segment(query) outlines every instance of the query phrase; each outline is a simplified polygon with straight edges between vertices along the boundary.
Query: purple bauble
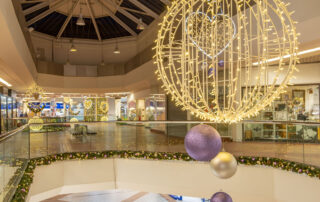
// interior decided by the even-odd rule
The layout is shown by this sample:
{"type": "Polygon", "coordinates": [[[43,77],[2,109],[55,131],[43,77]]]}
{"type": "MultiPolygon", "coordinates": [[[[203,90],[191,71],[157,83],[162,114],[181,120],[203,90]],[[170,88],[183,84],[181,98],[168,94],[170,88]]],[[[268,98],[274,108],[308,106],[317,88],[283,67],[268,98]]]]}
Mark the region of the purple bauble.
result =
{"type": "Polygon", "coordinates": [[[185,147],[188,154],[194,159],[200,161],[209,161],[212,159],[220,152],[222,144],[221,138],[218,132],[212,127],[208,125],[200,124],[190,129],[185,138],[185,147]]]}
{"type": "Polygon", "coordinates": [[[232,198],[227,193],[223,192],[218,192],[216,193],[211,197],[210,202],[233,202],[232,198]]]}
{"type": "Polygon", "coordinates": [[[220,67],[224,67],[224,60],[220,60],[218,63],[219,68],[220,67]]]}

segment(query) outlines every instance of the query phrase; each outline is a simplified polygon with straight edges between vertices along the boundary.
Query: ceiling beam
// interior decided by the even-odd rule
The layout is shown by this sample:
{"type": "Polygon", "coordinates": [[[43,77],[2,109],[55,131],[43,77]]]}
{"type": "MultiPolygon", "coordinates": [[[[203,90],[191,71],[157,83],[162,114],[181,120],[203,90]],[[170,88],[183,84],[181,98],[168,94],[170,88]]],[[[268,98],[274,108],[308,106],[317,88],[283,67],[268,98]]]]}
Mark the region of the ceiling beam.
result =
{"type": "Polygon", "coordinates": [[[98,3],[100,3],[110,17],[111,17],[119,24],[131,34],[131,35],[135,36],[138,34],[133,30],[126,24],[116,16],[115,15],[109,8],[105,6],[106,5],[102,3],[101,0],[97,0],[98,3]]]}
{"type": "Polygon", "coordinates": [[[49,5],[49,1],[45,1],[45,2],[40,3],[31,7],[27,9],[23,10],[23,14],[26,15],[27,15],[43,8],[49,5]]]}
{"type": "Polygon", "coordinates": [[[94,27],[99,40],[100,41],[102,40],[101,37],[99,29],[97,24],[95,18],[93,11],[90,4],[89,0],[85,0],[86,2],[87,8],[88,6],[89,13],[93,22],[94,27]]]}
{"type": "Polygon", "coordinates": [[[170,0],[160,0],[163,4],[168,5],[171,3],[170,0]]]}
{"type": "Polygon", "coordinates": [[[125,7],[119,7],[127,11],[133,12],[139,14],[150,16],[148,14],[143,11],[139,11],[139,10],[132,9],[125,7]]]}
{"type": "Polygon", "coordinates": [[[45,2],[48,0],[31,0],[29,1],[25,0],[21,0],[20,2],[21,4],[34,3],[45,2]]]}
{"type": "Polygon", "coordinates": [[[40,14],[26,22],[27,24],[27,26],[29,26],[33,24],[38,21],[54,12],[56,9],[60,7],[66,3],[66,1],[70,1],[68,0],[60,0],[58,3],[51,7],[46,11],[40,14]]]}
{"type": "MultiPolygon", "coordinates": [[[[138,24],[141,23],[138,18],[137,18],[133,15],[121,7],[117,5],[112,1],[111,1],[114,6],[117,7],[118,10],[116,10],[134,22],[138,24]]],[[[142,22],[143,26],[146,27],[148,26],[146,24],[142,22]]]]}
{"type": "Polygon", "coordinates": [[[59,39],[62,35],[64,31],[71,19],[73,15],[75,9],[78,5],[80,1],[81,0],[77,0],[73,5],[73,7],[71,8],[68,16],[64,23],[60,29],[58,35],[57,34],[57,39],[59,39]]]}
{"type": "Polygon", "coordinates": [[[149,15],[156,19],[159,17],[157,13],[156,13],[146,6],[137,0],[129,0],[130,2],[136,5],[136,6],[144,11],[149,15]]]}

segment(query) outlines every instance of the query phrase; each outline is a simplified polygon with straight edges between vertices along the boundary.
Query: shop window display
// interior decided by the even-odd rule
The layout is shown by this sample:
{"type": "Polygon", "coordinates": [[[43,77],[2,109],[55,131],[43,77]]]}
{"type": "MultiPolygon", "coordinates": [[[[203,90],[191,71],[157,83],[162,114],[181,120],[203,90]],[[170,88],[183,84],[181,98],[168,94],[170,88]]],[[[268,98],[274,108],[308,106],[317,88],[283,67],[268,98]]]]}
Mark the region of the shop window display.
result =
{"type": "Polygon", "coordinates": [[[303,125],[303,122],[319,122],[320,118],[319,111],[319,85],[295,85],[293,86],[289,86],[286,93],[282,94],[279,98],[274,101],[271,106],[267,107],[265,110],[260,112],[257,116],[251,119],[252,120],[262,121],[266,123],[247,123],[243,124],[243,138],[246,140],[257,140],[294,141],[319,142],[320,132],[319,128],[317,126],[303,125]],[[295,125],[289,123],[294,121],[295,122],[302,122],[301,125],[295,125]],[[281,122],[279,123],[272,123],[274,122],[281,122]]]}

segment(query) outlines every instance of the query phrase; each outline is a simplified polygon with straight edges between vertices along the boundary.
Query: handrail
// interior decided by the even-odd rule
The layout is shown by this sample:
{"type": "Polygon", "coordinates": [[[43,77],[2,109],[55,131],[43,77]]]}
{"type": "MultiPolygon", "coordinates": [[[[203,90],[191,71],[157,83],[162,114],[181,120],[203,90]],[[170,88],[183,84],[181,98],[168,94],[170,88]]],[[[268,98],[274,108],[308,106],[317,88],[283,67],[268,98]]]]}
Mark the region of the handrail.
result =
{"type": "MultiPolygon", "coordinates": [[[[146,124],[144,123],[163,124],[172,124],[176,123],[179,124],[186,123],[193,124],[191,123],[198,124],[202,124],[200,123],[206,124],[204,123],[211,124],[221,124],[223,123],[218,123],[207,121],[119,121],[113,120],[115,121],[86,121],[70,122],[66,122],[46,123],[42,124],[34,123],[30,125],[56,125],[68,123],[74,123],[72,124],[81,123],[128,123],[137,124],[141,123],[146,124]]],[[[320,127],[320,122],[318,121],[313,121],[315,122],[309,121],[263,121],[249,120],[245,120],[238,123],[242,124],[249,123],[268,124],[280,124],[299,125],[319,125],[320,127]]]]}
{"type": "Polygon", "coordinates": [[[0,142],[4,141],[5,140],[10,137],[26,128],[26,127],[30,125],[28,124],[26,124],[22,126],[18,128],[17,128],[5,133],[0,135],[0,142]]]}

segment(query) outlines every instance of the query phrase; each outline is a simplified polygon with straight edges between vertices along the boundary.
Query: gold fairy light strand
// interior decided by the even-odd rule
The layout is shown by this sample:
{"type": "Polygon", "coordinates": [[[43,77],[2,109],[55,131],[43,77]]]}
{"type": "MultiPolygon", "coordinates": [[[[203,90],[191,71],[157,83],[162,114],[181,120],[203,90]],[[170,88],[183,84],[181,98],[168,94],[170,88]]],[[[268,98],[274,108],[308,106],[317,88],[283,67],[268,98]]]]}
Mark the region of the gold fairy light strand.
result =
{"type": "Polygon", "coordinates": [[[279,0],[182,0],[174,1],[164,17],[159,30],[155,48],[156,52],[155,61],[158,67],[156,72],[158,79],[162,81],[164,90],[171,95],[177,106],[181,106],[183,110],[188,110],[199,118],[216,122],[232,123],[255,115],[267,106],[283,92],[296,69],[298,44],[295,23],[291,18],[291,14],[287,9],[287,5],[279,0]],[[279,58],[279,63],[269,63],[271,58],[279,58]],[[284,63],[285,55],[292,55],[287,60],[287,67],[284,63]]]}

